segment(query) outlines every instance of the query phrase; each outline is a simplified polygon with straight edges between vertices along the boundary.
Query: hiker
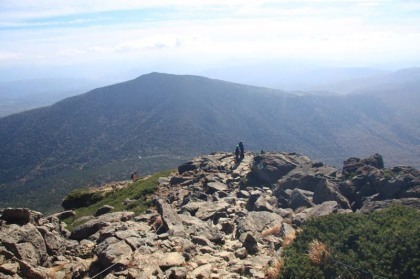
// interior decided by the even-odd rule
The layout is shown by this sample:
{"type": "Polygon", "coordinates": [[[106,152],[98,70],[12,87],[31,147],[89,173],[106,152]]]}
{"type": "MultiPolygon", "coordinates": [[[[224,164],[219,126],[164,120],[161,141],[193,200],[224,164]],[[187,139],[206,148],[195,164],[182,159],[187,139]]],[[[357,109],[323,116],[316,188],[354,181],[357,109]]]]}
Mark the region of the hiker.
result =
{"type": "Polygon", "coordinates": [[[238,147],[239,145],[240,151],[240,158],[241,160],[244,159],[244,147],[242,142],[239,142],[238,147]]]}
{"type": "Polygon", "coordinates": [[[133,182],[137,180],[137,172],[133,172],[130,177],[133,182]]]}
{"type": "Polygon", "coordinates": [[[235,149],[235,161],[238,162],[239,162],[240,150],[239,145],[237,145],[235,149]]]}

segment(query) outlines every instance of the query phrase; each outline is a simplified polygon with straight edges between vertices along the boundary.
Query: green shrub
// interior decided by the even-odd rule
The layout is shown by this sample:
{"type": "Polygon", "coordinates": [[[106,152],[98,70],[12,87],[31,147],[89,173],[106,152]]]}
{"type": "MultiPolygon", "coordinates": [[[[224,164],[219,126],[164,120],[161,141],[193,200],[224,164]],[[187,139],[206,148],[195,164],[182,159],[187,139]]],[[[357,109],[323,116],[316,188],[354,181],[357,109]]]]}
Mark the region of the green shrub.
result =
{"type": "Polygon", "coordinates": [[[110,192],[102,191],[93,191],[89,189],[81,188],[83,189],[76,189],[74,190],[69,194],[65,197],[62,203],[63,208],[67,210],[70,209],[74,209],[82,207],[86,207],[96,203],[105,198],[109,193],[110,192]]]}
{"type": "MultiPolygon", "coordinates": [[[[93,215],[99,208],[105,205],[109,205],[114,207],[114,211],[126,211],[124,210],[132,211],[137,214],[145,211],[151,202],[151,197],[156,190],[158,185],[158,178],[164,176],[168,176],[171,171],[164,171],[155,174],[149,178],[137,180],[127,187],[122,189],[106,193],[108,194],[95,203],[89,206],[76,209],[76,216],[64,221],[70,226],[68,227],[73,228],[75,224],[74,221],[81,217],[93,215]],[[123,204],[126,199],[135,200],[127,204],[123,204]]],[[[80,226],[80,223],[76,224],[80,226]]]]}
{"type": "Polygon", "coordinates": [[[418,210],[402,206],[395,206],[365,215],[361,214],[345,214],[331,215],[311,220],[304,227],[302,233],[298,235],[294,243],[285,249],[283,254],[284,260],[284,266],[281,273],[280,278],[420,278],[420,214],[418,210]],[[322,243],[327,247],[323,252],[319,261],[309,259],[309,251],[314,243],[322,243]]]}

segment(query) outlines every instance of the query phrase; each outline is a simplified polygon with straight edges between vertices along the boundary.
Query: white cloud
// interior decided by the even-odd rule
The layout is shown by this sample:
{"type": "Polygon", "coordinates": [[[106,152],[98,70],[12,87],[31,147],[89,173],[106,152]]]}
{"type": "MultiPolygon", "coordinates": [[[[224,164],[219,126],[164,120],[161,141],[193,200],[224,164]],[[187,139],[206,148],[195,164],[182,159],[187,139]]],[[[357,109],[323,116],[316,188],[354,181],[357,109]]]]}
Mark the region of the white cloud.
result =
{"type": "Polygon", "coordinates": [[[165,64],[172,61],[199,64],[213,64],[233,58],[243,61],[262,59],[274,59],[295,57],[303,59],[318,58],[322,60],[332,59],[349,62],[370,61],[379,62],[390,58],[405,59],[418,56],[415,49],[420,49],[420,17],[404,15],[411,13],[404,4],[401,9],[394,1],[377,0],[355,1],[255,1],[251,0],[217,1],[175,1],[171,0],[137,1],[84,0],[66,1],[45,0],[35,1],[23,0],[17,1],[1,0],[0,6],[0,62],[17,60],[28,63],[97,63],[109,60],[125,66],[126,61],[141,61],[150,65],[165,64]],[[98,14],[84,17],[82,13],[95,13],[105,11],[125,10],[168,7],[174,7],[173,13],[158,13],[159,17],[141,21],[118,19],[103,25],[97,23],[107,20],[106,15],[98,14]]]}
{"type": "Polygon", "coordinates": [[[20,60],[24,57],[18,53],[14,52],[1,51],[0,49],[0,62],[8,62],[13,61],[20,60]]]}

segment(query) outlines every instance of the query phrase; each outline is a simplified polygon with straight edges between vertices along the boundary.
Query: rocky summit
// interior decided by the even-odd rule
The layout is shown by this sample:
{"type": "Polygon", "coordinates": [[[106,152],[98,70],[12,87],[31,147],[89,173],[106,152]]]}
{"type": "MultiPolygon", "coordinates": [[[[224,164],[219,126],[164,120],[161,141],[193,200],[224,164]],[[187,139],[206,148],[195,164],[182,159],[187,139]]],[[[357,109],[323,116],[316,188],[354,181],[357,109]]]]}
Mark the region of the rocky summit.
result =
{"type": "Polygon", "coordinates": [[[378,210],[394,203],[398,203],[420,208],[420,174],[416,169],[406,166],[384,168],[383,158],[377,154],[365,159],[351,158],[345,161],[342,170],[312,160],[307,157],[293,153],[268,152],[260,154],[247,153],[241,163],[236,163],[232,153],[216,153],[196,158],[178,167],[178,171],[160,179],[158,190],[154,193],[153,202],[146,212],[137,215],[132,212],[113,212],[113,207],[105,207],[94,214],[78,221],[80,225],[69,231],[62,220],[74,215],[74,211],[65,211],[46,217],[37,212],[21,208],[1,209],[0,230],[0,278],[161,278],[270,278],[271,270],[276,268],[284,247],[292,241],[302,225],[309,219],[328,214],[349,214],[378,210]]]}

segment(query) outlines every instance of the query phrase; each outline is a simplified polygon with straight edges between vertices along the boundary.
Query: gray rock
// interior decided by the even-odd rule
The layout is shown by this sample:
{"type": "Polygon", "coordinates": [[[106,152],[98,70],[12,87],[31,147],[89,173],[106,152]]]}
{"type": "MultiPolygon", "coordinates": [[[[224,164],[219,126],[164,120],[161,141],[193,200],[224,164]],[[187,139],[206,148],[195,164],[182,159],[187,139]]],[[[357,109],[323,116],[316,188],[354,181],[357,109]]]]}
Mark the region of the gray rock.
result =
{"type": "Polygon", "coordinates": [[[378,198],[382,200],[391,199],[397,198],[399,193],[407,189],[410,185],[404,181],[402,176],[401,178],[397,177],[398,178],[388,179],[383,179],[381,182],[378,190],[379,196],[378,198]]]}
{"type": "Polygon", "coordinates": [[[66,239],[59,235],[57,231],[50,231],[44,227],[38,227],[38,231],[40,231],[45,241],[46,247],[49,255],[62,255],[65,253],[66,249],[66,243],[67,243],[66,239]]]}
{"type": "Polygon", "coordinates": [[[221,227],[221,231],[222,231],[226,234],[232,234],[234,232],[235,226],[234,222],[232,220],[228,219],[223,219],[225,220],[219,220],[219,223],[221,227]]]}
{"type": "Polygon", "coordinates": [[[2,213],[1,218],[9,223],[14,224],[25,225],[23,224],[31,223],[37,225],[38,225],[38,221],[44,216],[39,212],[30,210],[26,208],[5,208],[2,213]]]}
{"type": "Polygon", "coordinates": [[[168,279],[186,279],[187,277],[187,269],[184,267],[173,267],[169,269],[165,272],[165,274],[168,279]]]}
{"type": "Polygon", "coordinates": [[[316,188],[314,192],[313,201],[316,204],[320,204],[326,201],[335,201],[339,204],[341,208],[345,209],[349,209],[350,207],[349,201],[339,192],[336,185],[330,181],[326,180],[327,179],[322,179],[316,186],[316,188]]]}
{"type": "Polygon", "coordinates": [[[246,248],[244,247],[237,249],[234,254],[236,255],[234,256],[240,259],[244,259],[248,256],[248,252],[246,248]]]}
{"type": "Polygon", "coordinates": [[[415,186],[402,191],[398,194],[399,198],[419,198],[420,200],[420,185],[417,185],[415,186]]]}
{"type": "Polygon", "coordinates": [[[294,235],[295,234],[295,230],[292,226],[288,224],[283,222],[280,229],[280,237],[284,238],[288,236],[294,235]]]}
{"type": "Polygon", "coordinates": [[[79,240],[86,239],[100,230],[100,229],[105,227],[109,225],[109,223],[96,219],[94,219],[87,222],[86,223],[76,227],[71,233],[70,238],[75,240],[79,240]]]}
{"type": "Polygon", "coordinates": [[[229,189],[227,185],[223,183],[215,182],[211,182],[207,183],[207,184],[205,188],[207,194],[214,194],[215,192],[226,191],[229,189]]]}
{"type": "Polygon", "coordinates": [[[109,205],[105,205],[103,206],[96,211],[94,215],[97,216],[98,216],[111,212],[114,208],[114,207],[109,205]]]}
{"type": "Polygon", "coordinates": [[[116,212],[104,214],[98,217],[98,220],[101,221],[110,223],[119,222],[124,222],[129,220],[133,220],[135,216],[135,214],[134,212],[124,211],[119,211],[121,212],[116,212]]]}
{"type": "Polygon", "coordinates": [[[125,239],[125,242],[134,250],[138,249],[138,248],[146,245],[146,240],[144,238],[140,237],[129,237],[125,239]]]}
{"type": "Polygon", "coordinates": [[[156,202],[156,206],[158,211],[161,216],[163,224],[165,231],[171,231],[176,235],[181,234],[181,236],[184,232],[184,228],[182,224],[182,221],[178,215],[175,211],[169,204],[164,201],[160,199],[159,198],[156,202]]]}
{"type": "Polygon", "coordinates": [[[249,211],[264,211],[273,212],[275,209],[273,207],[261,194],[257,193],[258,194],[251,194],[249,198],[246,205],[246,209],[249,211]]]}
{"type": "Polygon", "coordinates": [[[4,226],[0,227],[0,243],[9,251],[14,254],[17,258],[25,261],[35,266],[38,265],[43,264],[47,257],[48,256],[46,247],[45,242],[41,234],[36,228],[35,226],[30,223],[21,226],[14,224],[8,226],[4,226]]]}
{"type": "Polygon", "coordinates": [[[307,212],[303,211],[304,212],[300,212],[294,215],[292,219],[292,224],[295,226],[300,226],[304,223],[307,218],[307,212]]]}
{"type": "Polygon", "coordinates": [[[181,265],[185,264],[185,259],[182,255],[181,253],[176,252],[172,252],[170,253],[165,253],[159,260],[159,267],[163,270],[165,270],[169,268],[177,266],[183,266],[181,265]]]}
{"type": "Polygon", "coordinates": [[[283,220],[283,218],[277,214],[263,211],[257,212],[250,212],[247,216],[236,219],[237,229],[237,237],[242,234],[249,232],[252,234],[259,233],[266,229],[276,226],[280,226],[283,220]]]}
{"type": "Polygon", "coordinates": [[[182,173],[189,171],[198,169],[197,168],[197,166],[192,162],[188,162],[183,164],[178,167],[178,173],[180,174],[184,174],[182,173]]]}
{"type": "Polygon", "coordinates": [[[98,259],[101,265],[105,268],[109,267],[110,266],[115,263],[117,263],[125,267],[129,264],[131,257],[132,250],[130,246],[123,241],[120,241],[116,242],[109,245],[98,254],[98,259]]]}
{"type": "Polygon", "coordinates": [[[193,270],[190,275],[192,277],[190,278],[205,279],[210,278],[211,274],[212,265],[210,264],[206,264],[201,266],[200,266],[193,270]]]}
{"type": "Polygon", "coordinates": [[[377,201],[369,201],[365,202],[358,212],[365,213],[383,209],[395,204],[399,204],[412,207],[415,208],[420,209],[420,200],[416,198],[404,198],[402,199],[396,199],[377,201]]]}
{"type": "Polygon", "coordinates": [[[188,177],[184,176],[174,176],[170,179],[170,183],[172,186],[180,184],[183,185],[189,185],[193,183],[193,177],[189,176],[188,177]]]}
{"type": "Polygon", "coordinates": [[[39,267],[34,267],[30,265],[24,261],[19,261],[20,269],[21,272],[24,278],[31,279],[43,279],[48,278],[47,271],[45,268],[39,267]]]}
{"type": "MultiPolygon", "coordinates": [[[[12,262],[8,263],[0,264],[0,272],[5,274],[14,275],[18,272],[19,266],[19,264],[15,262],[12,262]]],[[[0,279],[2,275],[0,273],[0,279]]]]}
{"type": "Polygon", "coordinates": [[[289,206],[294,210],[298,209],[299,208],[306,208],[313,207],[314,203],[312,202],[313,196],[314,193],[309,191],[302,190],[297,188],[296,188],[292,190],[289,201],[289,206]]]}
{"type": "Polygon", "coordinates": [[[231,207],[230,206],[230,205],[223,201],[220,201],[216,202],[208,202],[199,207],[196,213],[195,214],[196,217],[204,221],[211,219],[216,213],[221,212],[226,212],[227,208],[231,207]]]}
{"type": "Polygon", "coordinates": [[[328,215],[330,214],[337,213],[339,208],[339,207],[336,201],[327,201],[315,206],[308,212],[306,218],[311,218],[328,215]]]}
{"type": "Polygon", "coordinates": [[[248,199],[250,197],[250,193],[249,192],[244,190],[240,190],[237,194],[238,199],[239,198],[248,199]]]}
{"type": "Polygon", "coordinates": [[[296,166],[286,154],[277,153],[271,154],[272,153],[267,153],[261,155],[255,156],[251,166],[252,173],[262,181],[266,181],[272,184],[295,168],[296,166]]]}
{"type": "Polygon", "coordinates": [[[57,213],[53,214],[47,217],[48,220],[51,220],[53,218],[58,218],[59,220],[63,220],[68,218],[76,216],[74,210],[67,210],[57,213]]]}
{"type": "Polygon", "coordinates": [[[247,232],[245,239],[243,243],[243,247],[247,250],[248,253],[252,255],[258,253],[259,249],[258,248],[258,243],[254,236],[248,233],[247,232]]]}
{"type": "Polygon", "coordinates": [[[133,229],[125,229],[127,230],[123,230],[115,232],[115,237],[121,240],[123,240],[130,237],[139,237],[139,232],[133,229]]]}
{"type": "Polygon", "coordinates": [[[382,169],[384,168],[384,164],[382,156],[378,154],[375,154],[365,159],[361,159],[354,157],[352,157],[344,161],[343,166],[343,173],[347,178],[351,175],[357,174],[359,168],[363,167],[364,166],[370,166],[374,167],[378,169],[382,169]]]}
{"type": "Polygon", "coordinates": [[[191,239],[191,240],[193,243],[198,245],[212,247],[213,245],[210,241],[210,240],[203,236],[193,236],[191,239]]]}

